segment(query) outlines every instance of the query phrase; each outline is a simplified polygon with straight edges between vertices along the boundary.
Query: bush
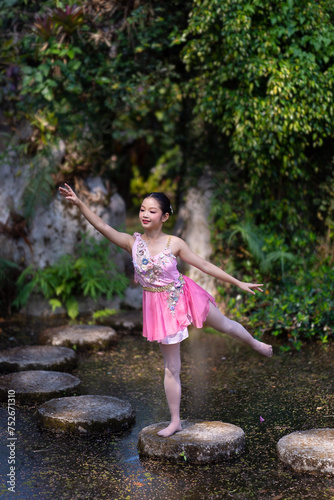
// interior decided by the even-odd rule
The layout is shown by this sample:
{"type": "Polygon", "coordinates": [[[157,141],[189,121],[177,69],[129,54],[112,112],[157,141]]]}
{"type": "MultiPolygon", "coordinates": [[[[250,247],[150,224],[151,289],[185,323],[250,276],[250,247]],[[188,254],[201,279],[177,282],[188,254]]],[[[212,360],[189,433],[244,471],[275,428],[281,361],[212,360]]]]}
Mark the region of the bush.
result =
{"type": "Polygon", "coordinates": [[[124,274],[118,272],[110,256],[110,243],[106,240],[98,242],[93,238],[88,238],[83,235],[83,239],[77,249],[77,256],[68,254],[64,255],[53,265],[42,269],[34,269],[31,265],[22,272],[17,281],[18,293],[13,305],[20,308],[25,305],[33,291],[41,292],[51,305],[53,311],[58,307],[65,306],[67,313],[72,320],[78,316],[78,303],[74,296],[79,295],[89,296],[95,300],[104,295],[109,299],[115,294],[121,297],[129,281],[124,274]]]}
{"type": "MultiPolygon", "coordinates": [[[[190,80],[185,84],[189,95],[194,101],[193,113],[201,120],[214,126],[226,137],[241,183],[247,183],[247,189],[259,213],[279,223],[283,222],[294,230],[307,218],[312,219],[315,212],[315,191],[321,182],[329,183],[333,167],[320,157],[333,154],[331,137],[333,133],[334,46],[333,5],[326,0],[311,0],[307,2],[300,0],[195,0],[188,25],[181,40],[186,42],[181,55],[190,75],[190,80]],[[308,205],[313,208],[307,213],[308,205]]],[[[319,192],[321,198],[326,198],[319,192]]]]}
{"type": "Polygon", "coordinates": [[[296,275],[274,286],[266,285],[264,293],[249,297],[239,295],[229,298],[228,303],[229,312],[236,320],[244,320],[247,316],[247,322],[255,332],[255,336],[261,337],[263,333],[269,333],[273,336],[288,340],[289,344],[281,346],[281,350],[290,350],[291,346],[297,350],[301,349],[302,343],[311,339],[319,340],[323,343],[327,343],[329,338],[334,332],[333,326],[334,322],[334,293],[333,288],[334,270],[328,261],[318,267],[314,266],[313,269],[300,269],[296,275]]]}

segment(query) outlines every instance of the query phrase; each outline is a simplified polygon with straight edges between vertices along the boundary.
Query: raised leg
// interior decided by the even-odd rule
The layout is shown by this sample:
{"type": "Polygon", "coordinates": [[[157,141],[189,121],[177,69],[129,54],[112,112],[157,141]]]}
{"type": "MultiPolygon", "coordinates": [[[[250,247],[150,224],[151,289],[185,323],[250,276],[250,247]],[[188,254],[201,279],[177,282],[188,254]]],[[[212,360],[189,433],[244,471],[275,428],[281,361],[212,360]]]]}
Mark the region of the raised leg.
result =
{"type": "Polygon", "coordinates": [[[247,344],[251,347],[256,351],[265,356],[270,357],[272,356],[272,346],[259,341],[252,337],[251,335],[242,325],[235,321],[231,320],[226,317],[210,302],[210,310],[206,320],[206,324],[217,330],[230,336],[239,341],[247,344]]]}
{"type": "Polygon", "coordinates": [[[180,371],[181,367],[180,350],[180,343],[174,344],[160,344],[160,348],[163,355],[165,372],[164,379],[164,384],[165,392],[171,416],[171,424],[157,433],[164,438],[170,436],[176,432],[182,430],[180,418],[180,404],[181,394],[180,371]]]}

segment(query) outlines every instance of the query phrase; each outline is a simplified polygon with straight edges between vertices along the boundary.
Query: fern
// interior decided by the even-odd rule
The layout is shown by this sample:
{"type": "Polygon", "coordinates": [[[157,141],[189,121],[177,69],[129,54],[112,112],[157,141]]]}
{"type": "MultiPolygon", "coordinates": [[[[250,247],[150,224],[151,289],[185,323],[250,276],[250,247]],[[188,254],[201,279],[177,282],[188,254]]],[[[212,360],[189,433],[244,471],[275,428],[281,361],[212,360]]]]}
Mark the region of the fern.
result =
{"type": "Polygon", "coordinates": [[[257,229],[249,220],[241,224],[234,226],[234,229],[229,238],[228,243],[230,243],[234,237],[238,234],[240,234],[244,242],[247,243],[250,252],[255,261],[260,264],[264,259],[264,254],[262,250],[264,243],[263,238],[259,235],[257,229]]]}
{"type": "Polygon", "coordinates": [[[72,320],[73,320],[78,316],[79,312],[79,308],[77,300],[73,297],[68,297],[65,302],[67,313],[72,320]]]}
{"type": "Polygon", "coordinates": [[[300,261],[299,257],[290,252],[283,250],[277,250],[266,253],[263,249],[265,246],[265,239],[259,233],[259,229],[248,220],[246,222],[234,226],[234,229],[229,238],[228,242],[229,244],[236,235],[240,234],[244,242],[247,243],[248,249],[253,259],[258,265],[261,272],[266,273],[273,271],[274,265],[278,262],[280,265],[281,276],[284,278],[285,268],[287,263],[298,264],[300,261]]]}
{"type": "Polygon", "coordinates": [[[0,283],[2,282],[7,274],[8,269],[19,269],[19,266],[15,263],[6,259],[0,258],[0,283]]]}
{"type": "Polygon", "coordinates": [[[291,263],[296,264],[300,262],[299,257],[291,253],[281,250],[268,253],[260,264],[260,270],[265,273],[270,271],[272,268],[274,263],[279,262],[282,276],[284,279],[285,265],[287,261],[291,263]]]}
{"type": "Polygon", "coordinates": [[[24,270],[17,280],[18,294],[13,303],[17,308],[25,305],[33,291],[40,292],[49,302],[53,311],[58,307],[64,306],[70,318],[75,319],[79,314],[78,303],[74,296],[83,294],[96,300],[103,295],[109,300],[115,294],[122,296],[129,280],[115,269],[115,265],[110,257],[110,244],[106,241],[98,242],[92,238],[82,235],[82,243],[78,245],[78,256],[64,255],[52,266],[42,269],[35,269],[31,266],[24,270]]]}

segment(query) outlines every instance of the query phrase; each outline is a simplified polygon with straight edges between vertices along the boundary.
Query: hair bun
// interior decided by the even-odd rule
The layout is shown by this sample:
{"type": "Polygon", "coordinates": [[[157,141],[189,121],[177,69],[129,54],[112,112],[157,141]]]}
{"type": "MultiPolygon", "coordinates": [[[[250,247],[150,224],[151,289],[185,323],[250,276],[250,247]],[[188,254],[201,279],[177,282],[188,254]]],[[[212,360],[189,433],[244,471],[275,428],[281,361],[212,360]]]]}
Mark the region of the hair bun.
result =
{"type": "Polygon", "coordinates": [[[169,198],[163,193],[159,192],[153,192],[147,195],[146,195],[144,199],[151,197],[157,201],[161,210],[163,214],[170,213],[168,214],[173,214],[173,209],[170,202],[169,198]]]}

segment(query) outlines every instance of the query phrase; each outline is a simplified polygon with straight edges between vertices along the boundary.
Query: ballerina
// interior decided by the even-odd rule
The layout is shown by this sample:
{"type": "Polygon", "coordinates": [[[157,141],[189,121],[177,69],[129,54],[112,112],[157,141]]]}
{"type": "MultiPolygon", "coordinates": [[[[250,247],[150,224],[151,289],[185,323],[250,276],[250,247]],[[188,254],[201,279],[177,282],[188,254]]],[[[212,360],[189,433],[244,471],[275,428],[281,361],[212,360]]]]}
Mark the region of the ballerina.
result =
{"type": "Polygon", "coordinates": [[[256,339],[239,323],[229,319],[220,312],[212,296],[188,277],[180,274],[177,268],[177,257],[215,278],[237,286],[242,290],[254,294],[256,290],[262,292],[262,284],[241,282],[211,263],[206,261],[194,253],[182,239],[175,236],[170,236],[163,232],[163,225],[172,213],[172,208],[168,197],[162,193],[149,193],[140,206],[139,217],[144,234],[136,233],[132,235],[118,231],[107,224],[80,200],[68,184],[59,188],[60,193],[70,202],[77,206],[85,218],[103,235],[113,243],[130,253],[133,259],[135,279],[143,287],[143,335],[149,341],[158,341],[164,360],[164,388],[171,416],[170,424],[157,433],[163,437],[168,437],[182,429],[180,417],[181,386],[180,379],[181,362],[180,357],[180,343],[188,337],[188,326],[192,324],[200,329],[204,322],[218,331],[226,334],[237,340],[246,344],[265,357],[272,357],[272,347],[256,339]]]}

